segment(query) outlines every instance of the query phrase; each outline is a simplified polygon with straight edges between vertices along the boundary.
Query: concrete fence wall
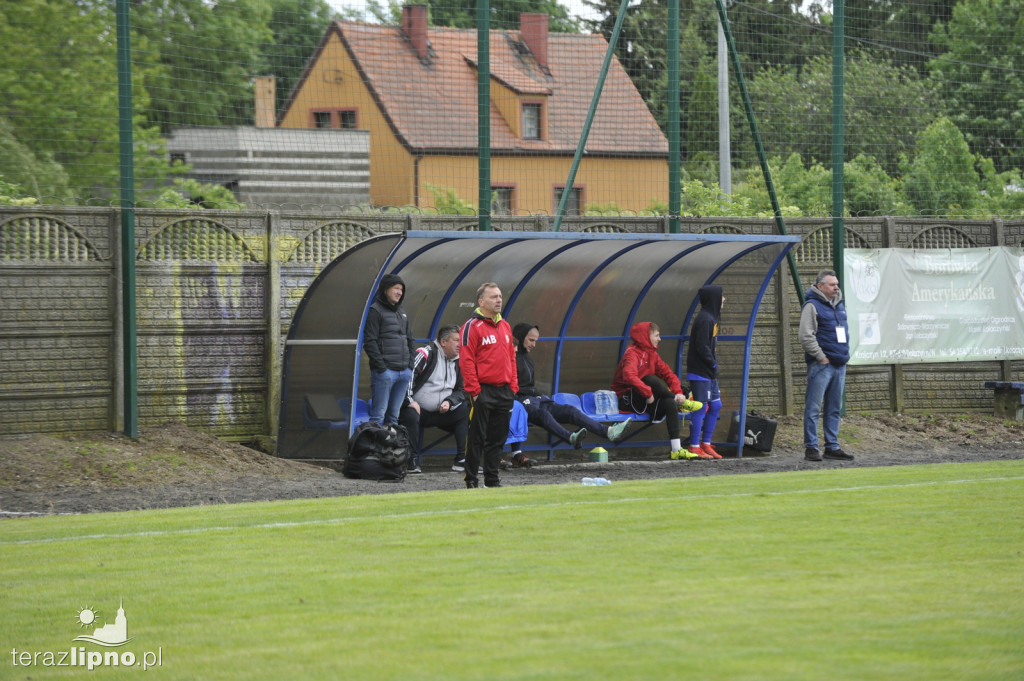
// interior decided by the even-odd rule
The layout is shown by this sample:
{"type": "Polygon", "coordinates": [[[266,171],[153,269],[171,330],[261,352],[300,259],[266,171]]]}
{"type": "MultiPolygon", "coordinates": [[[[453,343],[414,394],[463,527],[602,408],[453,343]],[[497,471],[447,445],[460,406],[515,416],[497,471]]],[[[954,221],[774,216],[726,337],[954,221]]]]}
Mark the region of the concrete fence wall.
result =
{"type": "MultiPolygon", "coordinates": [[[[245,441],[259,435],[276,434],[283,344],[294,310],[317,273],[344,250],[369,237],[411,229],[474,230],[478,224],[473,217],[408,215],[316,215],[311,213],[155,210],[137,212],[136,253],[139,424],[143,428],[177,420],[223,438],[245,441]]],[[[123,408],[120,217],[116,208],[4,208],[0,208],[0,436],[30,433],[121,430],[123,408]]],[[[1024,360],[997,362],[851,367],[847,385],[847,404],[850,411],[992,411],[992,395],[981,386],[985,380],[1024,380],[1024,360]]],[[[780,271],[762,303],[756,326],[748,401],[751,408],[774,414],[797,413],[802,408],[805,369],[797,337],[798,297],[787,267],[780,271]]],[[[862,218],[846,220],[847,247],[949,248],[1024,245],[1024,220],[947,221],[904,218],[862,218]]],[[[831,219],[787,220],[788,231],[803,238],[795,255],[805,289],[819,269],[831,266],[831,219]]],[[[565,231],[658,233],[669,231],[666,218],[565,218],[565,231]]],[[[771,219],[683,219],[683,232],[774,234],[775,226],[771,219]]],[[[554,223],[548,216],[494,218],[492,228],[503,231],[545,231],[554,223]]]]}

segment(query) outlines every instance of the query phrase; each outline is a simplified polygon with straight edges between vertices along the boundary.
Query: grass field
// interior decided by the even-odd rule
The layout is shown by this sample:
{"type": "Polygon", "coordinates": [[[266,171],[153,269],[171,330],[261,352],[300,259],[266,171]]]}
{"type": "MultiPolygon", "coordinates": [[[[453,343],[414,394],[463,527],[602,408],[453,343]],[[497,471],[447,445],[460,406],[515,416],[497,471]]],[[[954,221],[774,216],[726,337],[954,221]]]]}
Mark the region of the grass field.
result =
{"type": "Polygon", "coordinates": [[[131,651],[134,668],[98,666],[86,678],[123,678],[143,674],[162,679],[680,679],[1021,680],[1024,676],[1024,462],[858,469],[614,483],[609,487],[545,486],[361,497],[0,521],[0,602],[3,614],[0,679],[70,678],[87,672],[80,666],[47,666],[45,653],[131,651]],[[114,650],[71,640],[93,629],[81,624],[83,608],[98,611],[97,624],[110,623],[123,601],[130,642],[114,650]]]}

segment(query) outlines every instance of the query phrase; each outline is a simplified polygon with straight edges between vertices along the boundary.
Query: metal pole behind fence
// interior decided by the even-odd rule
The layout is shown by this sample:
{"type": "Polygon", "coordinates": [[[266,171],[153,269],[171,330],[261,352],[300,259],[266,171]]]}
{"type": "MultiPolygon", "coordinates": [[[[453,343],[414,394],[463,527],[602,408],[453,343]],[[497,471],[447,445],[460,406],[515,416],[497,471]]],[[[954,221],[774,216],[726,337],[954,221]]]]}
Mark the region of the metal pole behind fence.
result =
{"type": "Polygon", "coordinates": [[[490,169],[490,101],[489,30],[490,6],[489,0],[477,0],[477,50],[478,72],[478,172],[479,231],[491,231],[491,217],[490,210],[491,204],[490,169]]]}
{"type": "Polygon", "coordinates": [[[119,140],[121,245],[123,333],[124,415],[124,433],[131,438],[138,437],[137,337],[136,316],[134,157],[133,130],[133,109],[131,75],[130,22],[130,9],[128,0],[117,0],[116,8],[119,105],[119,140]]]}

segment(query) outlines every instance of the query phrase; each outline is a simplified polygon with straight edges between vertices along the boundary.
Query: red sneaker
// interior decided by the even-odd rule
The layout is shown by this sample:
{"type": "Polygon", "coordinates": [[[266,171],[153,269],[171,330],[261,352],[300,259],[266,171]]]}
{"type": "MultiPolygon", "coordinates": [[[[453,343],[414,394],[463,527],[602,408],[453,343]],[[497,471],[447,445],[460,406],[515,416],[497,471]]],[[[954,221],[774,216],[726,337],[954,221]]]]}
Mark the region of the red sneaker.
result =
{"type": "Polygon", "coordinates": [[[701,446],[696,445],[692,445],[688,447],[688,451],[696,456],[701,459],[712,459],[713,457],[703,450],[701,446]]]}
{"type": "Polygon", "coordinates": [[[708,455],[706,458],[721,459],[721,455],[717,453],[717,452],[710,443],[701,443],[700,447],[703,452],[708,455]]]}

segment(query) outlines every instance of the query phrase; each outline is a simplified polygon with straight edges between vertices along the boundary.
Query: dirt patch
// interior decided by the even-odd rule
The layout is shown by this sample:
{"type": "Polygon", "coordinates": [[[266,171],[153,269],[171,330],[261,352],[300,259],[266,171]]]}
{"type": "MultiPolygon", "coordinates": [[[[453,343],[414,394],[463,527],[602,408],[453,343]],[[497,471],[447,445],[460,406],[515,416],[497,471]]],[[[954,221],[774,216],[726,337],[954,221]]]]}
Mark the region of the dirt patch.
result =
{"type": "MultiPolygon", "coordinates": [[[[345,479],[332,465],[284,460],[236,443],[227,442],[177,423],[143,430],[135,440],[116,433],[94,433],[60,437],[41,435],[0,439],[0,517],[129,510],[243,502],[463,488],[461,474],[450,471],[448,457],[427,457],[423,475],[412,475],[399,484],[345,479]]],[[[780,417],[773,450],[769,455],[728,457],[720,461],[671,462],[661,450],[611,450],[609,463],[588,463],[585,452],[560,452],[554,461],[503,473],[503,485],[575,483],[586,475],[604,475],[613,480],[786,471],[828,467],[878,466],[923,463],[960,462],[1024,458],[1024,424],[976,414],[913,415],[887,414],[844,417],[840,434],[844,449],[856,456],[855,462],[804,462],[800,417],[780,417]]]]}

